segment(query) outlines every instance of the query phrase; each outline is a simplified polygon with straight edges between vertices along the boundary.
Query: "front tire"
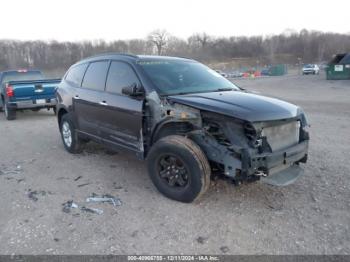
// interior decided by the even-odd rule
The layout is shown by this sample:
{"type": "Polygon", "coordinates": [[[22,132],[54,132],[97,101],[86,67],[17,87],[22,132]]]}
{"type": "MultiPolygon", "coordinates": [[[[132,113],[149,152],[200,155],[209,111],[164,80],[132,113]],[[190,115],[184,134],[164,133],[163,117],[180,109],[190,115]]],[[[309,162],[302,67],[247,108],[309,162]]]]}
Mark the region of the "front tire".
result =
{"type": "Polygon", "coordinates": [[[201,197],[209,187],[210,181],[211,168],[205,155],[197,144],[191,140],[181,136],[175,135],[171,135],[158,140],[152,147],[147,159],[149,175],[156,188],[164,195],[169,198],[180,202],[189,203],[194,201],[201,197]]]}
{"type": "Polygon", "coordinates": [[[16,110],[9,108],[7,104],[5,102],[4,107],[4,111],[6,119],[10,121],[13,120],[17,119],[16,118],[16,110]]]}
{"type": "Polygon", "coordinates": [[[81,152],[81,143],[80,139],[77,134],[73,120],[71,118],[70,113],[63,115],[61,120],[60,127],[61,136],[65,149],[69,152],[73,154],[76,154],[81,152]]]}

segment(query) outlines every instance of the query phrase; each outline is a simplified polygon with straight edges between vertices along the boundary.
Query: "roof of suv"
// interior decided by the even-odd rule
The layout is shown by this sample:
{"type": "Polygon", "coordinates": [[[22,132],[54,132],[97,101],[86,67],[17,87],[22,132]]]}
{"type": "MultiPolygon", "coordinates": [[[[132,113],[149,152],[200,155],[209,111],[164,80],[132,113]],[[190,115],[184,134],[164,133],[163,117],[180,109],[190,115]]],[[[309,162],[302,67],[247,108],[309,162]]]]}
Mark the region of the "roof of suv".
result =
{"type": "Polygon", "coordinates": [[[102,53],[104,54],[100,54],[86,58],[78,62],[79,63],[92,61],[100,59],[118,59],[130,61],[155,60],[176,60],[189,61],[193,61],[193,60],[185,58],[177,57],[164,56],[144,55],[136,55],[120,53],[102,53]]]}

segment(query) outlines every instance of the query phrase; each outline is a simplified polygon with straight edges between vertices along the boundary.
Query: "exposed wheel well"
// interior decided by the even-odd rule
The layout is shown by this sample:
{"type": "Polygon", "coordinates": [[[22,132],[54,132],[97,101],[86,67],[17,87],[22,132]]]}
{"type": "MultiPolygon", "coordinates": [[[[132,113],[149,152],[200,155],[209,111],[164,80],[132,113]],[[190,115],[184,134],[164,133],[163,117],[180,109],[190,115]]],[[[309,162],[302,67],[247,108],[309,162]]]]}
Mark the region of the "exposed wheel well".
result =
{"type": "Polygon", "coordinates": [[[187,133],[193,130],[194,128],[192,124],[188,122],[169,122],[163,124],[156,129],[153,134],[151,144],[153,144],[163,137],[171,135],[178,135],[183,136],[187,133]]]}

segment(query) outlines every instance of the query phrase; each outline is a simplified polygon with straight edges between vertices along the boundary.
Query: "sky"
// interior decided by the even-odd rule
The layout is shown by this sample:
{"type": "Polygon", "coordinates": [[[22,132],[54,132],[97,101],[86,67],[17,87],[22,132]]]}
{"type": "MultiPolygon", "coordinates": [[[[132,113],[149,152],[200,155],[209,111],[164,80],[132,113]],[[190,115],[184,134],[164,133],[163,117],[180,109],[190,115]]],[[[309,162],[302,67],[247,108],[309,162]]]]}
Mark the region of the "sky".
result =
{"type": "Polygon", "coordinates": [[[234,36],[269,35],[281,33],[287,29],[294,29],[299,31],[303,28],[328,32],[350,33],[349,18],[350,0],[325,1],[307,0],[252,0],[248,1],[222,0],[103,0],[1,0],[0,29],[0,39],[39,40],[76,41],[102,39],[108,41],[123,39],[144,38],[152,31],[156,29],[165,29],[171,34],[185,39],[194,33],[200,33],[205,32],[210,35],[218,37],[225,36],[234,36]]]}

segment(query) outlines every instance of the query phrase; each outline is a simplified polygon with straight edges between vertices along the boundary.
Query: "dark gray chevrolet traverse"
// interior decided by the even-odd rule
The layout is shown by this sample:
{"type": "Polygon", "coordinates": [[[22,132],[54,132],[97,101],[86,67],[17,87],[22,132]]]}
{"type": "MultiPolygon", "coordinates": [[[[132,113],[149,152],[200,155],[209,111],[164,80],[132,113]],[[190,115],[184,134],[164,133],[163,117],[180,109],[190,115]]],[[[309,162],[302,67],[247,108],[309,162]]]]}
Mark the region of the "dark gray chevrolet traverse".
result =
{"type": "Polygon", "coordinates": [[[141,159],[147,159],[149,175],[157,189],[167,197],[184,202],[191,202],[198,198],[208,189],[212,175],[222,175],[236,182],[260,180],[273,185],[286,185],[295,181],[303,172],[299,164],[307,161],[309,135],[305,116],[301,108],[283,101],[244,92],[219,74],[202,64],[192,60],[180,58],[149,56],[138,56],[123,54],[104,54],[80,61],[71,67],[65,75],[57,91],[57,113],[59,126],[65,148],[72,153],[78,153],[87,141],[92,140],[115,150],[127,150],[133,152],[141,159]]]}

